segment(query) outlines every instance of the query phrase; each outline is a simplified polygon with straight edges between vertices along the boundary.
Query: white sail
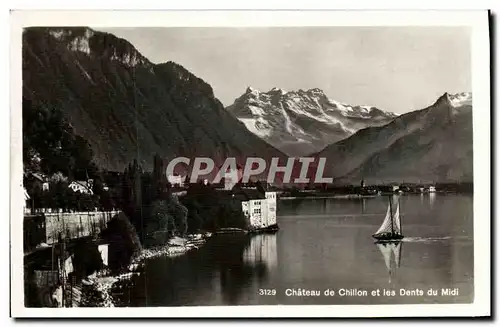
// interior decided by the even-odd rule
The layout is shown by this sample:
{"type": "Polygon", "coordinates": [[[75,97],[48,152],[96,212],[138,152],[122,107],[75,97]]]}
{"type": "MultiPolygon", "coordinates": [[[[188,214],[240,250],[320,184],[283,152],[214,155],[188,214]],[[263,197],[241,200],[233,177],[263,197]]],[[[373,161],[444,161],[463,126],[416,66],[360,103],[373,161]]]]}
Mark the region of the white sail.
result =
{"type": "Polygon", "coordinates": [[[393,217],[394,227],[394,232],[400,234],[401,234],[401,226],[400,215],[399,204],[399,200],[397,203],[396,211],[393,217]]]}
{"type": "Polygon", "coordinates": [[[385,232],[390,232],[392,231],[391,220],[391,213],[390,206],[388,206],[386,215],[382,224],[375,234],[377,234],[385,232]]]}
{"type": "Polygon", "coordinates": [[[382,244],[378,243],[377,245],[382,254],[387,268],[390,273],[391,267],[391,252],[392,254],[391,248],[389,248],[388,244],[382,244]]]}

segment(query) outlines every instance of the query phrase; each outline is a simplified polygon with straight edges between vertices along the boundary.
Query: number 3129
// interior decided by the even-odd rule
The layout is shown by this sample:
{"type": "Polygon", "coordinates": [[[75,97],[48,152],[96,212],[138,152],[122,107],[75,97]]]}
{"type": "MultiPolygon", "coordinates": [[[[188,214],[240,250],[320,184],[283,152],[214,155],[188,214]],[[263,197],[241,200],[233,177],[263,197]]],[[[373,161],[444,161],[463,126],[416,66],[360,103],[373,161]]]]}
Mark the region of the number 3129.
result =
{"type": "Polygon", "coordinates": [[[259,289],[259,295],[264,296],[275,296],[276,294],[276,289],[259,289]]]}

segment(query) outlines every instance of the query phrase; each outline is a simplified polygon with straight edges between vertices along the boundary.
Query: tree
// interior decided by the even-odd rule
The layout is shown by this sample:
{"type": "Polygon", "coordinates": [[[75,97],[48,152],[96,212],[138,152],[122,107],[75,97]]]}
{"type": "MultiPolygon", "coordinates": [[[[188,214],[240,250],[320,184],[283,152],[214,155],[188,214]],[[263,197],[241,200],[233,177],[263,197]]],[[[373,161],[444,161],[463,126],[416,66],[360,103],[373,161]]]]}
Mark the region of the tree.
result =
{"type": "Polygon", "coordinates": [[[112,193],[111,193],[107,191],[102,191],[104,192],[101,192],[98,198],[99,198],[99,208],[104,211],[110,211],[116,208],[117,206],[114,198],[113,197],[112,193]]]}
{"type": "Polygon", "coordinates": [[[175,231],[181,235],[186,235],[188,228],[188,220],[187,222],[188,209],[178,201],[177,197],[173,196],[170,200],[168,204],[168,212],[173,218],[175,225],[176,230],[175,231]]]}
{"type": "Polygon", "coordinates": [[[145,223],[144,229],[144,241],[145,245],[158,245],[166,243],[166,242],[170,236],[169,227],[173,225],[175,228],[175,222],[173,221],[173,217],[169,213],[169,207],[167,201],[159,200],[152,203],[151,210],[151,214],[149,218],[145,223]]]}
{"type": "Polygon", "coordinates": [[[49,175],[60,172],[72,179],[86,179],[87,175],[93,178],[96,174],[98,170],[96,165],[92,162],[93,158],[93,152],[89,143],[85,139],[74,132],[73,128],[64,117],[62,110],[56,105],[40,102],[34,102],[29,99],[23,98],[23,162],[26,168],[35,171],[41,171],[49,175]]]}
{"type": "Polygon", "coordinates": [[[188,232],[191,233],[197,232],[203,228],[204,222],[202,215],[200,214],[201,210],[201,206],[197,200],[197,199],[192,198],[184,200],[183,198],[183,203],[186,208],[189,208],[188,213],[186,218],[188,227],[188,232]]]}
{"type": "Polygon", "coordinates": [[[229,227],[246,228],[246,220],[241,210],[241,202],[232,198],[231,196],[223,192],[216,192],[211,185],[204,185],[200,183],[190,185],[186,195],[181,198],[181,201],[188,210],[187,218],[188,222],[188,229],[191,233],[202,229],[216,231],[218,228],[229,227]]]}

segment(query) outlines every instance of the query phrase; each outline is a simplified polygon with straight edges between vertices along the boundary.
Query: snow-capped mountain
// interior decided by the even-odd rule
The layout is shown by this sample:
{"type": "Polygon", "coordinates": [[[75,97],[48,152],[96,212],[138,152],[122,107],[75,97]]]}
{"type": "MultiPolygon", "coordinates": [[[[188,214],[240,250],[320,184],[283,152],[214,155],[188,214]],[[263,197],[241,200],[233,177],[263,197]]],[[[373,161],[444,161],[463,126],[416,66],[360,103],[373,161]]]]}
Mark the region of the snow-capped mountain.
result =
{"type": "Polygon", "coordinates": [[[455,94],[451,94],[445,93],[448,97],[450,104],[455,107],[461,107],[465,105],[471,105],[472,107],[472,93],[470,92],[462,92],[460,93],[455,94]]]}
{"type": "Polygon", "coordinates": [[[288,92],[282,89],[274,88],[266,92],[261,92],[249,86],[245,93],[234,101],[236,102],[226,108],[243,123],[247,129],[289,155],[306,155],[320,150],[327,145],[348,137],[357,131],[370,126],[380,126],[388,123],[398,115],[388,112],[370,106],[356,106],[344,104],[327,97],[322,90],[316,88],[305,91],[301,90],[288,92]]]}
{"type": "Polygon", "coordinates": [[[319,152],[316,156],[327,158],[326,174],[336,180],[339,184],[357,183],[363,178],[367,183],[412,182],[416,183],[423,182],[427,183],[446,182],[471,182],[473,178],[472,97],[472,93],[449,94],[445,93],[430,106],[424,109],[410,112],[399,116],[385,126],[367,128],[359,131],[348,138],[331,145],[319,152]]]}

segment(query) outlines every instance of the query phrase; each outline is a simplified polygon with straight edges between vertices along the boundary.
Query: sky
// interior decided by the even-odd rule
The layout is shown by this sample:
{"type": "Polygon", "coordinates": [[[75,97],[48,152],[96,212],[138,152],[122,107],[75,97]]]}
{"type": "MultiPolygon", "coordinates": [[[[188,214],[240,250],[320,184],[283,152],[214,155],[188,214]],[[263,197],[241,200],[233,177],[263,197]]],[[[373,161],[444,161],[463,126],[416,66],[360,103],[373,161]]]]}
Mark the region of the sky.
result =
{"type": "Polygon", "coordinates": [[[470,35],[467,27],[421,27],[284,27],[222,28],[218,27],[200,28],[196,27],[136,28],[95,28],[126,39],[153,63],[174,61],[211,85],[217,98],[227,107],[250,86],[261,91],[267,91],[275,87],[290,91],[301,89],[321,88],[330,99],[353,105],[369,105],[400,114],[406,112],[423,108],[431,104],[445,92],[454,93],[471,91],[470,35]]]}

